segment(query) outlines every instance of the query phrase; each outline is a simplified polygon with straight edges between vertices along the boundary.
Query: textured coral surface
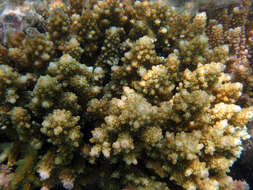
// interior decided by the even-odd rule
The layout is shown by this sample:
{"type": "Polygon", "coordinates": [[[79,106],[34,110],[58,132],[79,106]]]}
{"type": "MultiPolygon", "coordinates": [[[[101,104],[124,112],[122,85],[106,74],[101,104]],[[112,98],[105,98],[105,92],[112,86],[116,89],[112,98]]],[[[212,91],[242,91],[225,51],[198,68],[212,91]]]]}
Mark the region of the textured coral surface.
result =
{"type": "MultiPolygon", "coordinates": [[[[252,96],[252,69],[247,57],[251,34],[248,28],[249,2],[244,0],[239,4],[226,8],[222,7],[212,12],[205,11],[194,14],[188,11],[173,7],[165,1],[141,1],[119,0],[92,1],[72,0],[66,1],[55,0],[37,3],[28,16],[24,11],[18,14],[19,21],[31,19],[28,26],[14,28],[4,24],[9,27],[0,46],[0,137],[0,188],[7,190],[30,190],[38,188],[42,190],[65,189],[81,190],[92,185],[104,190],[219,190],[229,190],[246,184],[234,181],[227,174],[235,161],[239,158],[242,151],[242,141],[250,138],[246,125],[253,117],[252,96]]],[[[12,7],[13,11],[5,12],[1,19],[11,15],[14,19],[18,8],[12,7]]]]}

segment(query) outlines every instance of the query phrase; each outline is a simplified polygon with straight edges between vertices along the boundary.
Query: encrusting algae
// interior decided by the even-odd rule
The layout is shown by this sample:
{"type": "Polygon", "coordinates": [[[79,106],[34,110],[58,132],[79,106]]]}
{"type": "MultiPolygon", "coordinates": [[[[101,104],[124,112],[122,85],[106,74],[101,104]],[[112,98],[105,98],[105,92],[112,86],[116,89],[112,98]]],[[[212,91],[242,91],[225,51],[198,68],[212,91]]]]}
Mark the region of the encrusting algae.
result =
{"type": "Polygon", "coordinates": [[[194,16],[189,12],[178,9],[160,1],[123,1],[115,0],[95,1],[69,0],[68,2],[56,1],[45,4],[39,3],[33,16],[38,20],[23,30],[15,30],[5,35],[0,51],[0,160],[2,164],[0,172],[0,188],[15,190],[21,189],[31,190],[37,187],[48,190],[62,186],[66,189],[80,190],[94,183],[101,189],[166,190],[172,189],[199,190],[229,190],[233,181],[227,174],[233,163],[239,158],[242,151],[242,141],[250,138],[246,125],[253,117],[252,96],[252,69],[247,56],[251,32],[246,27],[248,23],[249,5],[247,0],[243,0],[241,4],[228,9],[216,10],[220,14],[212,15],[208,11],[198,13],[194,16]],[[241,96],[247,97],[247,101],[241,104],[241,96]]]}

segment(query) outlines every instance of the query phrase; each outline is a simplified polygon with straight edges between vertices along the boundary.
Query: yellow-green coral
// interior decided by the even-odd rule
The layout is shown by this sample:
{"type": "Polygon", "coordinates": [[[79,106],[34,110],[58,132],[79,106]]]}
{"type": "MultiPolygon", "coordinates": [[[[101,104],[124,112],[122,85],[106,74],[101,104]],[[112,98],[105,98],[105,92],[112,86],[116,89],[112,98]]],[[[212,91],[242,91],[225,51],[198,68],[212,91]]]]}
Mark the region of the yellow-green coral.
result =
{"type": "Polygon", "coordinates": [[[220,15],[216,19],[207,12],[201,12],[194,15],[171,6],[162,1],[129,1],[111,0],[86,2],[70,0],[69,3],[58,1],[48,3],[49,8],[39,17],[46,22],[44,33],[33,26],[27,29],[21,43],[11,43],[11,37],[5,47],[0,46],[0,136],[1,140],[0,153],[0,163],[6,164],[9,168],[13,167],[13,174],[9,176],[10,189],[32,189],[39,186],[43,189],[53,189],[58,186],[62,186],[66,189],[80,190],[92,184],[102,189],[165,190],[174,189],[197,190],[230,190],[232,178],[227,175],[232,165],[241,154],[243,141],[249,138],[246,125],[253,117],[253,107],[239,105],[238,100],[244,93],[242,81],[235,81],[235,76],[228,72],[231,65],[237,65],[242,61],[247,62],[244,29],[248,10],[245,4],[233,8],[233,12],[218,9],[220,15]]]}

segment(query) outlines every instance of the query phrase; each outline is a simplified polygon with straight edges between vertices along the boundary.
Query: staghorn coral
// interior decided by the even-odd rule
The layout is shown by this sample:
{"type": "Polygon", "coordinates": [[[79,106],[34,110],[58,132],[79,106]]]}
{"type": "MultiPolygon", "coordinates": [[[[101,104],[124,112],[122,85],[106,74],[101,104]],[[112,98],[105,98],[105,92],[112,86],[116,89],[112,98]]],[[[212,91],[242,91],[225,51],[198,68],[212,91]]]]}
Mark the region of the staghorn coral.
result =
{"type": "MultiPolygon", "coordinates": [[[[232,81],[239,81],[244,85],[243,94],[239,99],[239,103],[243,106],[248,107],[246,106],[252,105],[252,89],[253,85],[252,58],[251,52],[252,46],[251,37],[252,23],[251,19],[252,11],[250,8],[251,2],[245,0],[241,2],[243,6],[224,6],[223,4],[223,9],[220,7],[211,6],[212,8],[203,7],[202,10],[207,12],[208,16],[212,19],[208,22],[210,22],[209,31],[216,33],[215,38],[211,40],[214,41],[214,44],[221,43],[227,43],[230,47],[230,51],[235,52],[229,58],[227,69],[230,72],[232,77],[232,81]]],[[[238,4],[238,2],[234,2],[231,4],[238,4]]]]}
{"type": "Polygon", "coordinates": [[[217,19],[207,11],[195,14],[172,7],[165,2],[141,1],[134,2],[113,0],[85,2],[72,0],[68,2],[62,1],[46,2],[38,13],[46,24],[44,30],[31,26],[17,34],[16,38],[8,38],[0,50],[0,135],[1,139],[0,154],[0,162],[7,168],[14,168],[12,172],[2,172],[0,177],[6,180],[1,184],[4,188],[29,190],[38,187],[49,190],[61,185],[66,189],[80,190],[94,183],[102,189],[143,189],[230,190],[233,179],[227,175],[233,163],[239,158],[242,151],[242,142],[250,137],[246,125],[253,117],[253,108],[246,104],[240,105],[238,100],[252,89],[249,81],[243,82],[241,78],[250,75],[244,73],[248,65],[245,28],[249,11],[248,1],[244,0],[240,5],[229,12],[225,9],[218,9],[217,19]],[[238,64],[246,66],[240,70],[238,64]]]}
{"type": "Polygon", "coordinates": [[[231,190],[249,190],[249,186],[248,185],[245,181],[235,180],[231,186],[231,190]]]}
{"type": "Polygon", "coordinates": [[[2,190],[8,190],[10,187],[10,181],[12,173],[11,174],[10,168],[7,168],[9,167],[5,165],[1,165],[0,170],[0,178],[1,184],[0,182],[0,187],[4,189],[2,190]]]}

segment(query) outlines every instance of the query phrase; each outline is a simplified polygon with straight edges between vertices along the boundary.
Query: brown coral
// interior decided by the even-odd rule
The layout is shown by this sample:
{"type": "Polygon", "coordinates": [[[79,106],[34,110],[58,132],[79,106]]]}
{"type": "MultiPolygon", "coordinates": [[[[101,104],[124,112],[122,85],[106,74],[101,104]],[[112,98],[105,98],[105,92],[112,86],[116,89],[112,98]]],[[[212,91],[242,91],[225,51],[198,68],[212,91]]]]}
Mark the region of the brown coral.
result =
{"type": "Polygon", "coordinates": [[[246,34],[248,20],[249,8],[246,0],[240,5],[218,8],[213,16],[208,10],[194,14],[172,7],[164,2],[143,1],[125,2],[117,0],[95,1],[87,2],[70,0],[68,5],[65,1],[46,2],[50,9],[37,9],[41,19],[47,24],[43,30],[35,25],[27,28],[14,38],[8,38],[4,47],[0,48],[1,61],[0,70],[0,128],[0,136],[3,143],[0,147],[0,161],[10,166],[16,165],[11,185],[12,189],[31,189],[39,186],[46,190],[61,184],[65,189],[80,189],[94,183],[103,189],[162,189],[211,190],[215,189],[228,190],[233,180],[227,173],[242,151],[242,142],[250,137],[246,125],[253,117],[253,110],[249,102],[242,104],[240,97],[250,96],[251,82],[251,72],[248,58],[246,34]]]}

